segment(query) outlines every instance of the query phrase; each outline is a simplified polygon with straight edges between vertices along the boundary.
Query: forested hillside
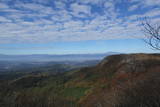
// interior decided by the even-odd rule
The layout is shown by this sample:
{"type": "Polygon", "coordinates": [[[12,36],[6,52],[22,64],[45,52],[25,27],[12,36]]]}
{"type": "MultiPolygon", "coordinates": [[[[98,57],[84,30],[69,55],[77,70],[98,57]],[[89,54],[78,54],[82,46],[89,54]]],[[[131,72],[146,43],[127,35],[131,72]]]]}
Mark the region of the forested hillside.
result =
{"type": "Polygon", "coordinates": [[[91,67],[87,67],[79,68],[64,72],[58,72],[54,73],[48,72],[35,72],[37,73],[30,72],[26,73],[22,72],[16,74],[16,73],[1,74],[2,79],[0,79],[0,106],[3,107],[160,107],[160,85],[160,54],[121,54],[119,55],[115,55],[109,56],[103,59],[100,63],[96,65],[91,67]],[[2,78],[6,76],[11,78],[2,78]]]}

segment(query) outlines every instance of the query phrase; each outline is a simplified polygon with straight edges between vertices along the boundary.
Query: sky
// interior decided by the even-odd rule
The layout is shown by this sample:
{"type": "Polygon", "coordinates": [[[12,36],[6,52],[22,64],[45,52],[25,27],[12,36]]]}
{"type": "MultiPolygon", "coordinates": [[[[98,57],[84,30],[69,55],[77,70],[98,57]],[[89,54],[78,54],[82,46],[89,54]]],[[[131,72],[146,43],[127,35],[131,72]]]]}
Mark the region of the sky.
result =
{"type": "Polygon", "coordinates": [[[160,0],[0,0],[0,54],[68,54],[91,53],[121,52],[126,53],[146,53],[159,52],[152,49],[143,42],[144,35],[141,29],[141,23],[145,17],[151,20],[153,24],[160,23],[160,0]]]}

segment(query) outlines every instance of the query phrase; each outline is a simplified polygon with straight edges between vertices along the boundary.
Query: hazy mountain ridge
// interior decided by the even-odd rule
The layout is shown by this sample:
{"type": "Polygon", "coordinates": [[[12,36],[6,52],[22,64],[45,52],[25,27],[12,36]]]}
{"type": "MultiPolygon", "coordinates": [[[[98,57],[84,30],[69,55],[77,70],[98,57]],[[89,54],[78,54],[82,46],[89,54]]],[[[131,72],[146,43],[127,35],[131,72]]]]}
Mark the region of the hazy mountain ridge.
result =
{"type": "Polygon", "coordinates": [[[22,70],[27,69],[35,68],[40,67],[44,67],[49,65],[62,64],[79,67],[86,66],[94,65],[96,64],[102,59],[106,56],[115,54],[119,54],[116,52],[107,52],[109,53],[93,54],[75,54],[57,55],[51,55],[43,54],[25,55],[6,55],[0,54],[0,72],[3,71],[14,71],[20,69],[22,70]]]}
{"type": "Polygon", "coordinates": [[[58,55],[54,55],[42,54],[26,55],[6,55],[0,54],[0,61],[24,61],[22,62],[27,61],[39,61],[37,62],[42,61],[78,61],[93,60],[100,60],[104,58],[106,56],[112,55],[115,54],[120,54],[117,52],[108,52],[108,53],[92,54],[74,54],[58,55]]]}

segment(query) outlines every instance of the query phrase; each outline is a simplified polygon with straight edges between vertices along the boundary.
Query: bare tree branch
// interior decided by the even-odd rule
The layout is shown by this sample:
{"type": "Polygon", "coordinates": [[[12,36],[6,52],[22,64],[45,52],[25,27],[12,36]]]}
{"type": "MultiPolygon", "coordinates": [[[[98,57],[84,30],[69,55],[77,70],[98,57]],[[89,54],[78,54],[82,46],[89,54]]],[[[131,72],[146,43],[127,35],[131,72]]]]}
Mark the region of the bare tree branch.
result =
{"type": "Polygon", "coordinates": [[[142,31],[144,32],[146,39],[144,41],[154,49],[159,50],[160,50],[160,23],[157,23],[157,26],[153,25],[151,25],[151,21],[150,23],[146,18],[142,23],[142,27],[143,27],[142,31]]]}

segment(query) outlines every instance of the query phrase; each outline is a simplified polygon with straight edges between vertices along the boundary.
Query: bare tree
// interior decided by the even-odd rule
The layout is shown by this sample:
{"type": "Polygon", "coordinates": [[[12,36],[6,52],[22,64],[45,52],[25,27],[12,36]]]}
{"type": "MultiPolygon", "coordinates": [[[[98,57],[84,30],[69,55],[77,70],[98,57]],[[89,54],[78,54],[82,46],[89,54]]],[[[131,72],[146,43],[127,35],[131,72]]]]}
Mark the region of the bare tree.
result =
{"type": "Polygon", "coordinates": [[[159,22],[155,24],[151,23],[151,21],[148,21],[146,18],[142,23],[142,25],[143,29],[142,29],[146,37],[145,42],[150,45],[153,49],[160,50],[160,22],[159,22]]]}

